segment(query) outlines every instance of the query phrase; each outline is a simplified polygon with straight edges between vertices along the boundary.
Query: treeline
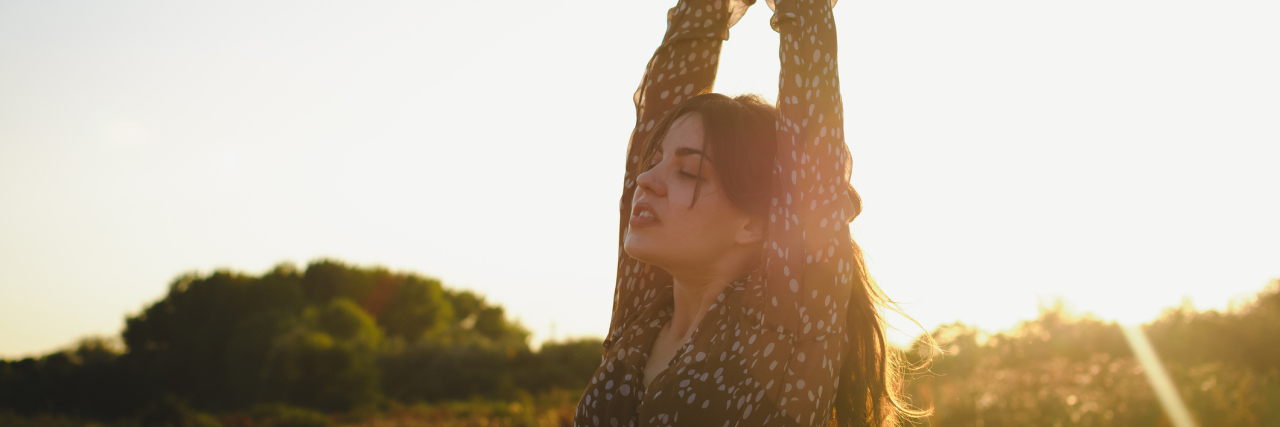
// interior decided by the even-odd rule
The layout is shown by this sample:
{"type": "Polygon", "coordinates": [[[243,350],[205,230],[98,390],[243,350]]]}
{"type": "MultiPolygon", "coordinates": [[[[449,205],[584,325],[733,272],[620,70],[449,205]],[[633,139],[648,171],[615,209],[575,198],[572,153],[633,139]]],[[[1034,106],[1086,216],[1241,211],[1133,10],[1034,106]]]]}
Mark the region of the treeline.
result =
{"type": "MultiPolygon", "coordinates": [[[[578,396],[601,359],[598,339],[545,344],[535,353],[528,345],[528,332],[507,319],[503,310],[471,292],[451,290],[432,279],[375,268],[359,268],[322,260],[300,271],[285,263],[258,277],[220,271],[208,275],[186,274],[173,281],[167,295],[127,321],[119,349],[114,340],[90,339],[69,350],[16,361],[0,361],[0,426],[84,425],[83,420],[107,421],[119,426],[325,426],[344,414],[363,414],[343,421],[365,425],[461,425],[558,426],[570,422],[578,396]]],[[[1068,312],[1060,304],[1042,308],[1040,316],[1001,333],[989,333],[958,323],[937,328],[930,334],[938,345],[898,349],[910,363],[921,363],[932,354],[930,369],[910,375],[904,391],[915,406],[934,408],[927,426],[1159,426],[1170,424],[1117,324],[1068,312]]],[[[1250,300],[1223,311],[1198,311],[1183,305],[1142,326],[1198,425],[1280,426],[1280,283],[1277,279],[1250,300]]]]}
{"type": "MultiPolygon", "coordinates": [[[[947,426],[1015,426],[1038,425],[1107,426],[1150,426],[1171,425],[1117,323],[1070,314],[1060,304],[1042,309],[1038,319],[1024,322],[1014,329],[991,335],[962,323],[939,327],[931,334],[943,354],[935,356],[929,371],[909,382],[906,390],[916,406],[935,408],[928,424],[947,426]]],[[[1200,426],[1280,426],[1280,314],[1280,280],[1276,280],[1251,300],[1225,311],[1197,311],[1188,306],[1167,310],[1155,321],[1142,327],[1192,416],[1200,426]]],[[[904,353],[912,363],[921,363],[933,350],[918,343],[904,353]]]]}
{"type": "Polygon", "coordinates": [[[446,289],[438,280],[376,268],[353,267],[329,259],[310,263],[303,272],[287,262],[258,277],[220,270],[208,275],[189,273],[175,279],[164,297],[126,320],[121,349],[104,339],[86,340],[75,348],[40,357],[0,362],[0,410],[23,416],[58,414],[95,420],[142,419],[144,424],[175,424],[191,424],[191,414],[262,410],[266,404],[334,413],[358,411],[375,412],[389,402],[406,403],[472,399],[507,400],[556,389],[581,391],[601,360],[600,341],[587,339],[560,343],[548,342],[536,353],[529,348],[529,331],[507,319],[502,308],[471,292],[446,289]]]}

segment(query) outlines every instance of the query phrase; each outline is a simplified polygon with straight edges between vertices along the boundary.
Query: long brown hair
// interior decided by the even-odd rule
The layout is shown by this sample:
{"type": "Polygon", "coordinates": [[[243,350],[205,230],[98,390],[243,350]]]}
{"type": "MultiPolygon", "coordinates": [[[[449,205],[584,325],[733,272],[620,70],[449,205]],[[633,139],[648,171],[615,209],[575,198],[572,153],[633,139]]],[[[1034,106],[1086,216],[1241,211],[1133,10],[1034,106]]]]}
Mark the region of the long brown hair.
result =
{"type": "MultiPolygon", "coordinates": [[[[852,387],[837,383],[832,424],[840,427],[863,426],[897,426],[899,418],[919,419],[930,415],[932,410],[915,408],[900,394],[904,371],[923,368],[923,366],[908,367],[899,353],[888,346],[884,321],[880,309],[888,308],[915,322],[891,300],[868,274],[861,247],[851,239],[853,254],[853,267],[862,286],[852,288],[846,320],[844,339],[850,352],[842,366],[839,381],[852,383],[852,387]]],[[[926,346],[935,347],[929,334],[925,334],[926,346]]],[[[857,207],[861,211],[861,200],[855,196],[857,207]]]]}
{"type": "MultiPolygon", "coordinates": [[[[730,201],[741,210],[756,215],[767,215],[776,146],[776,127],[777,109],[757,95],[749,94],[732,97],[714,93],[703,93],[683,101],[661,119],[644,142],[641,151],[641,170],[647,170],[667,132],[678,118],[695,113],[701,117],[703,129],[703,152],[716,163],[722,187],[730,201]]],[[[898,418],[918,418],[926,416],[931,412],[912,407],[900,393],[902,373],[905,367],[899,354],[888,345],[881,309],[888,308],[910,319],[880,288],[868,274],[861,248],[851,239],[853,266],[861,285],[852,290],[845,319],[844,338],[848,352],[838,377],[831,424],[840,427],[897,425],[898,418]]],[[[849,192],[856,207],[854,217],[862,210],[862,200],[850,184],[849,192]]],[[[841,144],[843,159],[850,159],[847,146],[841,144]]],[[[696,183],[692,205],[696,202],[699,187],[696,183]]],[[[697,175],[701,179],[701,163],[697,175]]]]}

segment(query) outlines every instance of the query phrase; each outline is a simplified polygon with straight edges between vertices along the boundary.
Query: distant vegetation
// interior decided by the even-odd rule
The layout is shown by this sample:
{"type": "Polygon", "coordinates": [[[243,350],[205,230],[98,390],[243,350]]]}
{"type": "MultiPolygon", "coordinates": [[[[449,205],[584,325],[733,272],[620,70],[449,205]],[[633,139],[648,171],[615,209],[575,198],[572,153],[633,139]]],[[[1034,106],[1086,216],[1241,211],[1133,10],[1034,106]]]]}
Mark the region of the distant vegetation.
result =
{"type": "MultiPolygon", "coordinates": [[[[930,372],[911,381],[908,390],[917,406],[936,408],[929,424],[940,426],[1166,426],[1170,424],[1117,324],[1085,316],[1073,316],[1059,305],[1042,308],[1037,320],[1024,322],[1012,330],[990,335],[961,323],[937,328],[932,335],[945,355],[936,356],[930,372]]],[[[1143,327],[1182,397],[1199,426],[1280,426],[1280,302],[1280,279],[1271,283],[1253,299],[1224,312],[1214,311],[1198,312],[1187,306],[1166,311],[1159,319],[1143,327]]],[[[907,351],[907,356],[918,363],[929,350],[918,345],[907,351]]]]}
{"type": "MultiPolygon", "coordinates": [[[[526,330],[508,320],[502,308],[469,291],[448,290],[437,280],[375,268],[358,268],[328,260],[310,263],[303,272],[286,263],[258,277],[221,270],[208,275],[186,274],[172,281],[166,296],[127,320],[120,349],[103,339],[86,340],[73,349],[37,358],[0,362],[0,409],[13,421],[42,414],[105,421],[136,421],[144,425],[213,425],[219,421],[208,414],[242,413],[249,419],[303,419],[316,413],[371,414],[403,404],[466,400],[517,401],[548,393],[580,392],[600,362],[601,350],[598,339],[545,343],[538,352],[531,351],[526,330]]],[[[8,424],[0,411],[0,424],[8,424]]]]}
{"type": "MultiPolygon", "coordinates": [[[[502,308],[471,292],[449,289],[434,279],[326,260],[310,263],[303,272],[285,263],[258,277],[221,270],[208,275],[186,274],[172,281],[166,296],[127,320],[121,339],[86,339],[74,348],[35,358],[0,362],[0,426],[195,426],[470,425],[569,426],[578,396],[601,359],[599,339],[545,343],[538,352],[530,349],[528,331],[508,320],[502,308]]],[[[959,323],[937,328],[932,334],[942,353],[934,355],[929,371],[912,375],[906,389],[914,405],[936,409],[929,425],[968,426],[1078,425],[1095,426],[1170,425],[1116,324],[1073,314],[1058,306],[1042,308],[1039,318],[993,335],[959,323]]],[[[1223,312],[1173,308],[1145,328],[1199,425],[1280,426],[1280,281],[1275,281],[1250,301],[1223,312]]],[[[909,361],[919,362],[934,349],[918,346],[901,350],[909,361]]]]}

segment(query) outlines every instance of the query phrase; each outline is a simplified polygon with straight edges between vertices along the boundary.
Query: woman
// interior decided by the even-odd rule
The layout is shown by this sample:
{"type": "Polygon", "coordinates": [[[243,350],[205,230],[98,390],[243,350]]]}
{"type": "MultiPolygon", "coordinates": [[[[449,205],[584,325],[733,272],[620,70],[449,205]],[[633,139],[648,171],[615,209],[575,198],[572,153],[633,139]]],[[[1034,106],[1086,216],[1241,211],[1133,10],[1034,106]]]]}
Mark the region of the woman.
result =
{"type": "Polygon", "coordinates": [[[830,0],[777,0],[771,24],[780,35],[781,70],[777,109],[750,95],[733,98],[711,93],[722,40],[753,0],[682,0],[668,12],[668,29],[636,93],[637,121],[628,151],[621,208],[619,264],[612,319],[602,361],[577,407],[575,426],[638,426],[877,425],[892,424],[896,415],[920,415],[899,402],[895,389],[892,353],[888,351],[878,308],[888,301],[867,275],[859,248],[851,239],[847,224],[861,212],[861,200],[849,183],[850,159],[844,141],[836,59],[836,36],[830,0]]]}

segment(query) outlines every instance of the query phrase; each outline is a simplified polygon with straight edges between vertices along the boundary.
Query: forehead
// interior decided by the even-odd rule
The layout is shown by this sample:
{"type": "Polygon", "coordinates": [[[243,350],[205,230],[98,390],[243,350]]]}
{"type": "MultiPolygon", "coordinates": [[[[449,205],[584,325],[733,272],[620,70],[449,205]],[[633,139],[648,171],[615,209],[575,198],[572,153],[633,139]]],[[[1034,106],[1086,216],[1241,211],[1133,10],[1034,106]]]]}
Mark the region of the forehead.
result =
{"type": "Polygon", "coordinates": [[[689,113],[678,118],[674,121],[669,129],[660,143],[660,149],[666,152],[670,152],[682,147],[686,148],[701,149],[703,148],[704,131],[700,115],[696,113],[689,113]]]}

